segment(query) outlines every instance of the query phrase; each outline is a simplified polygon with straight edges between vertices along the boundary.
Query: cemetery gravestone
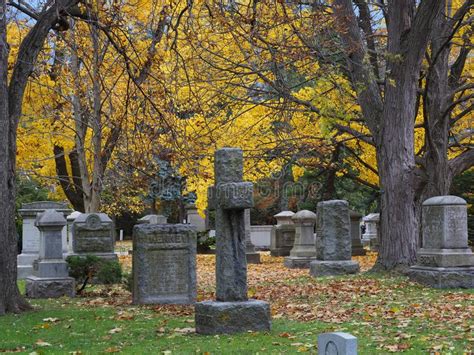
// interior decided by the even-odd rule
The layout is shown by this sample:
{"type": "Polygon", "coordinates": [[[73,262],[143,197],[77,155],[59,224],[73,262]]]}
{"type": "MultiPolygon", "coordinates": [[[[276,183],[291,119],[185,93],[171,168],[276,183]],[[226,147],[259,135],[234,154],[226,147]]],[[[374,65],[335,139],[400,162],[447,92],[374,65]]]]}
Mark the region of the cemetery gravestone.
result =
{"type": "Polygon", "coordinates": [[[422,248],[417,251],[417,264],[410,268],[409,275],[411,279],[426,285],[437,288],[474,288],[474,254],[468,246],[467,217],[467,206],[466,201],[459,197],[453,196],[437,196],[426,200],[423,204],[422,209],[422,248]]]}
{"type": "Polygon", "coordinates": [[[357,338],[348,333],[338,332],[334,332],[332,333],[326,333],[318,335],[318,355],[357,355],[357,338]]]}
{"type": "Polygon", "coordinates": [[[73,254],[78,256],[85,255],[94,255],[101,258],[109,260],[117,260],[117,256],[114,252],[114,246],[115,242],[113,234],[113,221],[104,213],[84,213],[77,217],[73,223],[73,254]]]}
{"type": "Polygon", "coordinates": [[[197,232],[202,232],[206,231],[206,223],[205,219],[200,216],[197,209],[195,204],[189,204],[185,206],[186,212],[186,221],[187,223],[195,226],[197,232]]]}
{"type": "Polygon", "coordinates": [[[151,215],[147,215],[139,219],[138,219],[137,223],[140,224],[166,224],[167,222],[167,217],[162,215],[158,215],[152,214],[151,215]]]}
{"type": "Polygon", "coordinates": [[[360,223],[362,215],[359,213],[354,211],[350,211],[350,231],[352,243],[352,256],[362,256],[367,254],[364,248],[362,243],[361,236],[360,223]]]}
{"type": "Polygon", "coordinates": [[[380,214],[378,213],[372,213],[362,218],[366,226],[366,230],[363,236],[363,243],[369,245],[371,250],[378,251],[379,246],[380,242],[379,230],[380,214]]]}
{"type": "Polygon", "coordinates": [[[271,256],[289,256],[290,252],[293,247],[295,238],[295,226],[292,219],[295,213],[291,211],[282,211],[274,216],[278,223],[273,227],[272,231],[271,240],[271,246],[270,250],[271,256]]]}
{"type": "Polygon", "coordinates": [[[62,213],[58,212],[52,209],[48,209],[38,215],[35,225],[40,231],[40,235],[39,258],[34,262],[33,269],[33,276],[26,277],[26,296],[32,298],[55,298],[65,296],[73,297],[75,293],[75,283],[74,279],[69,277],[67,264],[63,258],[63,250],[62,231],[67,222],[62,213]]]}
{"type": "Polygon", "coordinates": [[[66,218],[67,222],[67,237],[68,253],[72,253],[73,251],[73,223],[78,216],[82,214],[80,213],[82,212],[74,211],[66,218]]]}
{"type": "Polygon", "coordinates": [[[284,265],[289,268],[310,268],[310,263],[316,259],[316,250],[314,238],[314,227],[316,219],[316,214],[307,210],[301,210],[295,214],[292,218],[295,225],[295,238],[294,245],[290,252],[289,256],[285,258],[284,265]]]}
{"type": "Polygon", "coordinates": [[[216,210],[216,301],[208,301],[197,303],[195,309],[196,333],[207,334],[235,333],[250,331],[269,330],[271,325],[269,303],[261,301],[248,299],[247,290],[247,276],[245,222],[245,209],[253,207],[253,183],[243,182],[243,163],[242,150],[234,148],[224,148],[217,151],[215,155],[215,185],[209,192],[209,207],[216,210]]]}
{"type": "Polygon", "coordinates": [[[352,274],[359,272],[359,264],[351,259],[352,250],[351,246],[350,221],[348,205],[347,201],[341,200],[333,200],[327,201],[319,202],[317,206],[318,211],[317,216],[316,242],[317,260],[311,262],[310,273],[313,277],[322,276],[352,274]]]}
{"type": "MultiPolygon", "coordinates": [[[[38,214],[43,212],[48,209],[53,209],[58,211],[64,215],[64,217],[68,216],[72,210],[67,208],[67,204],[63,203],[48,201],[41,201],[39,202],[35,202],[22,204],[22,208],[18,211],[23,220],[22,231],[22,250],[21,254],[17,256],[18,269],[18,279],[24,279],[29,276],[33,275],[33,262],[39,257],[40,231],[34,224],[38,214]]],[[[67,233],[65,228],[61,231],[63,244],[62,249],[64,254],[68,253],[67,242],[67,233]]]]}
{"type": "Polygon", "coordinates": [[[245,229],[245,239],[246,253],[246,257],[247,263],[256,264],[260,264],[260,255],[257,251],[256,253],[255,247],[252,242],[251,239],[251,220],[250,209],[245,209],[244,213],[245,229]]]}
{"type": "Polygon", "coordinates": [[[196,298],[196,232],[194,227],[186,224],[143,224],[134,226],[133,235],[133,303],[138,304],[191,304],[195,302],[196,298]]]}

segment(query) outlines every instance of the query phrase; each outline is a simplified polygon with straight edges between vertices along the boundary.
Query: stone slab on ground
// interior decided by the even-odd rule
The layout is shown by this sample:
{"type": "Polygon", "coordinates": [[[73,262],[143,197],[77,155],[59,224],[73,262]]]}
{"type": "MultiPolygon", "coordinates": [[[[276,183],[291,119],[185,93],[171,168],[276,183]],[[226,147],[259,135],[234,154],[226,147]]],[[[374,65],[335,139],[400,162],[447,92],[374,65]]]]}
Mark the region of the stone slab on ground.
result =
{"type": "Polygon", "coordinates": [[[326,333],[318,335],[318,355],[357,355],[357,338],[352,335],[348,333],[338,332],[331,333],[326,333]]]}
{"type": "Polygon", "coordinates": [[[50,279],[31,276],[26,279],[26,297],[31,298],[58,298],[64,296],[71,297],[75,297],[75,280],[69,277],[59,278],[50,278],[50,279]]]}
{"type": "Polygon", "coordinates": [[[260,253],[256,252],[252,253],[246,253],[246,256],[247,264],[260,264],[261,262],[260,253]]]}
{"type": "Polygon", "coordinates": [[[269,331],[271,327],[271,316],[269,303],[257,300],[247,300],[249,301],[229,302],[205,301],[196,304],[195,311],[196,332],[200,334],[226,334],[239,333],[249,331],[269,331]]]}
{"type": "Polygon", "coordinates": [[[310,267],[310,263],[315,260],[315,257],[286,257],[284,260],[284,266],[291,269],[307,269],[310,267]]]}
{"type": "Polygon", "coordinates": [[[474,288],[474,267],[464,267],[466,268],[458,267],[447,268],[439,267],[432,267],[412,266],[408,272],[410,279],[426,286],[440,289],[455,288],[474,288]]]}
{"type": "Polygon", "coordinates": [[[316,260],[311,262],[310,267],[310,274],[315,277],[326,276],[331,276],[351,274],[355,274],[359,272],[360,268],[358,262],[353,261],[349,260],[327,261],[316,260]]]}

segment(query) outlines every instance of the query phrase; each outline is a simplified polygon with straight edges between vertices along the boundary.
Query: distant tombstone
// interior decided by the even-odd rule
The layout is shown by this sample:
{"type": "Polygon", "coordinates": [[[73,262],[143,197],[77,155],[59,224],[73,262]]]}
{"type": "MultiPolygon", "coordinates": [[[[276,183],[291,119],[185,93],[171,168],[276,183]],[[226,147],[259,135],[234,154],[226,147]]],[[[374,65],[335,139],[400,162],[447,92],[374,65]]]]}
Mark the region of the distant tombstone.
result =
{"type": "MultiPolygon", "coordinates": [[[[22,232],[22,250],[21,254],[17,256],[18,269],[18,279],[24,279],[29,276],[33,275],[33,264],[34,260],[38,259],[39,254],[40,236],[40,231],[35,225],[35,221],[38,214],[43,212],[48,209],[53,209],[63,214],[64,217],[68,216],[72,210],[68,208],[66,203],[62,203],[49,201],[41,201],[39,202],[35,202],[22,204],[21,208],[18,212],[23,219],[22,232]]],[[[62,249],[64,254],[68,253],[67,242],[67,232],[65,227],[61,232],[62,236],[62,249]]]]}
{"type": "Polygon", "coordinates": [[[359,264],[351,259],[352,250],[351,246],[350,221],[348,205],[347,201],[340,200],[318,202],[317,209],[316,240],[317,260],[311,262],[310,270],[310,274],[315,277],[322,276],[353,274],[359,272],[359,264]]]}
{"type": "Polygon", "coordinates": [[[68,253],[72,253],[73,251],[73,229],[72,227],[73,223],[78,216],[82,214],[80,213],[82,212],[74,211],[66,218],[67,222],[67,239],[68,253]]]}
{"type": "Polygon", "coordinates": [[[357,355],[357,338],[350,334],[341,332],[334,332],[332,333],[326,333],[318,335],[318,355],[357,355]]]}
{"type": "Polygon", "coordinates": [[[362,256],[367,254],[363,246],[361,238],[361,233],[360,224],[362,216],[360,213],[354,211],[350,211],[350,231],[352,243],[352,256],[362,256]]]}
{"type": "Polygon", "coordinates": [[[113,232],[113,221],[104,213],[84,213],[77,217],[73,223],[73,251],[74,255],[94,255],[104,259],[116,260],[117,256],[114,252],[114,248],[115,242],[113,232]]]}
{"type": "Polygon", "coordinates": [[[198,210],[195,204],[189,204],[185,206],[186,214],[186,222],[191,225],[195,226],[197,232],[202,232],[206,231],[206,222],[204,218],[198,213],[198,210]]]}
{"type": "Polygon", "coordinates": [[[251,240],[251,218],[250,209],[245,209],[244,213],[245,233],[245,241],[246,255],[246,259],[248,264],[260,264],[260,253],[256,252],[255,247],[251,240]]]}
{"type": "Polygon", "coordinates": [[[467,217],[467,202],[461,198],[454,196],[437,196],[423,201],[422,212],[422,248],[417,251],[417,264],[409,269],[409,277],[413,280],[435,288],[474,288],[474,254],[468,246],[467,217]]]}
{"type": "Polygon", "coordinates": [[[371,250],[378,251],[380,242],[379,228],[380,218],[380,213],[372,213],[362,218],[365,224],[366,228],[365,232],[362,237],[363,243],[369,245],[371,250]]]}
{"type": "Polygon", "coordinates": [[[147,215],[139,219],[138,219],[137,223],[140,224],[166,224],[167,222],[167,217],[162,215],[150,214],[152,215],[147,215]]]}
{"type": "Polygon", "coordinates": [[[270,250],[271,256],[289,256],[290,252],[293,247],[295,238],[295,226],[292,217],[296,214],[291,211],[282,211],[274,216],[277,222],[275,226],[273,227],[271,237],[271,245],[270,250]]]}
{"type": "Polygon", "coordinates": [[[316,259],[316,250],[314,236],[314,229],[316,218],[316,214],[307,210],[300,210],[292,218],[295,225],[295,238],[294,245],[290,252],[290,255],[284,259],[284,265],[289,268],[310,268],[310,263],[316,259]]]}
{"type": "Polygon", "coordinates": [[[186,224],[142,224],[134,226],[133,235],[133,303],[138,304],[193,304],[196,299],[196,232],[194,227],[186,224]]]}
{"type": "Polygon", "coordinates": [[[63,258],[62,230],[66,224],[66,220],[63,214],[52,209],[48,209],[39,214],[35,224],[40,231],[39,258],[34,262],[33,269],[33,275],[26,278],[26,296],[32,298],[56,298],[64,296],[68,296],[73,297],[75,293],[75,283],[74,279],[69,277],[67,264],[63,258]]]}
{"type": "Polygon", "coordinates": [[[208,192],[209,209],[215,209],[216,215],[216,301],[207,301],[196,303],[195,310],[195,316],[196,332],[200,334],[221,334],[270,330],[271,324],[270,306],[267,302],[248,299],[247,282],[246,242],[245,227],[245,209],[253,207],[253,183],[243,182],[243,154],[241,149],[233,148],[225,148],[215,151],[215,184],[208,192]]]}

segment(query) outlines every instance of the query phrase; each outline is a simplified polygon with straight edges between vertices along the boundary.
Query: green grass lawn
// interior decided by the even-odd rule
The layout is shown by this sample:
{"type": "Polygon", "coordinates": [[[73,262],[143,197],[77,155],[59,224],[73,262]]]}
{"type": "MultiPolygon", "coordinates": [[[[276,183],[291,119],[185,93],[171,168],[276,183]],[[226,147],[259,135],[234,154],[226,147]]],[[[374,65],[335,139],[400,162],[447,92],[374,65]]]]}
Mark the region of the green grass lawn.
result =
{"type": "MultiPolygon", "coordinates": [[[[236,335],[204,336],[195,334],[192,309],[184,307],[184,312],[158,307],[139,307],[121,303],[108,302],[110,299],[91,294],[86,298],[32,301],[36,310],[23,314],[0,317],[0,352],[10,351],[41,354],[65,353],[82,354],[117,352],[130,353],[177,354],[278,353],[317,352],[317,334],[330,331],[346,331],[358,337],[360,354],[376,354],[400,351],[411,354],[426,354],[438,352],[445,354],[460,354],[473,352],[474,347],[473,290],[435,290],[409,284],[402,278],[392,278],[379,275],[362,275],[352,279],[354,283],[375,278],[381,285],[381,291],[361,294],[354,289],[354,297],[346,299],[340,298],[337,304],[332,304],[330,293],[319,298],[305,297],[302,302],[321,302],[322,310],[330,311],[327,321],[314,320],[306,322],[288,319],[277,313],[270,333],[248,333],[236,335]],[[433,308],[427,307],[426,303],[433,303],[433,308]],[[359,306],[360,312],[353,313],[359,306]]],[[[340,287],[339,283],[343,278],[317,280],[318,285],[340,287]]],[[[312,281],[301,278],[286,283],[295,287],[312,281]]]]}

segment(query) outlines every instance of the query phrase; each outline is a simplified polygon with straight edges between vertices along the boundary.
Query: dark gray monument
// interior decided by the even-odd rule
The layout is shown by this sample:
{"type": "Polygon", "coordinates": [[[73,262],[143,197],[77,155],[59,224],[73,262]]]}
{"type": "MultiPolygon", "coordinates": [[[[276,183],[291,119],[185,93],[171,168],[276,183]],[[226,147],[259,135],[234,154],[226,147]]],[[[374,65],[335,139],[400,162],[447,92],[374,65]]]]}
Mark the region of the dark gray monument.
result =
{"type": "Polygon", "coordinates": [[[33,276],[26,277],[26,296],[32,298],[55,298],[65,296],[73,297],[75,294],[75,280],[68,275],[68,268],[67,264],[63,258],[63,248],[62,231],[67,222],[62,213],[58,212],[52,209],[48,209],[39,214],[35,223],[40,232],[39,257],[33,264],[33,276]]]}
{"type": "Polygon", "coordinates": [[[284,259],[284,265],[289,268],[310,268],[310,263],[316,259],[316,253],[314,229],[316,218],[316,214],[308,210],[300,210],[292,218],[295,225],[295,238],[294,245],[290,252],[290,255],[284,259]]]}
{"type": "Polygon", "coordinates": [[[347,201],[340,200],[318,202],[317,209],[316,240],[317,260],[311,262],[310,273],[314,277],[321,276],[352,274],[359,272],[359,264],[351,259],[352,250],[351,246],[350,223],[349,210],[347,201]]]}
{"type": "Polygon", "coordinates": [[[248,264],[260,264],[260,253],[257,252],[251,240],[251,220],[250,209],[245,209],[244,215],[245,225],[245,235],[246,255],[246,259],[248,264]]]}
{"type": "Polygon", "coordinates": [[[247,290],[247,272],[245,230],[245,209],[253,207],[253,184],[248,182],[243,182],[243,157],[241,149],[233,148],[223,148],[215,152],[215,186],[210,190],[209,197],[210,207],[216,209],[216,301],[208,301],[197,303],[195,309],[196,333],[207,334],[234,333],[240,332],[269,330],[271,325],[270,307],[267,302],[248,299],[247,290]]]}
{"type": "Polygon", "coordinates": [[[354,211],[350,211],[350,231],[352,243],[352,256],[363,256],[367,254],[363,246],[361,238],[361,233],[360,224],[362,216],[360,213],[354,211]]]}
{"type": "MultiPolygon", "coordinates": [[[[68,208],[66,203],[49,201],[40,201],[36,202],[22,204],[21,209],[18,211],[23,220],[22,229],[22,250],[21,254],[17,256],[18,269],[18,279],[24,279],[29,276],[33,275],[33,262],[39,257],[40,231],[35,225],[37,215],[48,209],[53,209],[61,213],[66,217],[73,211],[68,208]]],[[[63,254],[68,254],[67,239],[67,233],[66,228],[63,228],[62,233],[63,254]]]]}
{"type": "Polygon", "coordinates": [[[271,237],[271,245],[270,250],[271,256],[289,256],[290,252],[293,247],[295,239],[295,226],[292,217],[296,214],[291,211],[282,211],[274,216],[277,222],[277,224],[273,227],[271,237]]]}
{"type": "Polygon", "coordinates": [[[138,304],[193,304],[196,299],[196,232],[194,226],[183,224],[142,224],[134,226],[133,235],[133,303],[138,304]]]}
{"type": "Polygon", "coordinates": [[[73,255],[94,255],[101,258],[109,260],[116,260],[117,256],[114,252],[114,247],[115,243],[113,231],[113,221],[104,213],[85,213],[78,216],[73,223],[73,255]]]}
{"type": "Polygon", "coordinates": [[[422,209],[422,248],[417,251],[417,264],[410,268],[409,275],[411,279],[434,288],[474,288],[474,254],[468,246],[467,215],[467,206],[466,201],[459,197],[453,196],[437,196],[426,200],[423,204],[422,209]]]}
{"type": "Polygon", "coordinates": [[[338,332],[334,332],[332,333],[326,333],[318,335],[318,355],[357,355],[357,338],[348,333],[338,332]]]}

